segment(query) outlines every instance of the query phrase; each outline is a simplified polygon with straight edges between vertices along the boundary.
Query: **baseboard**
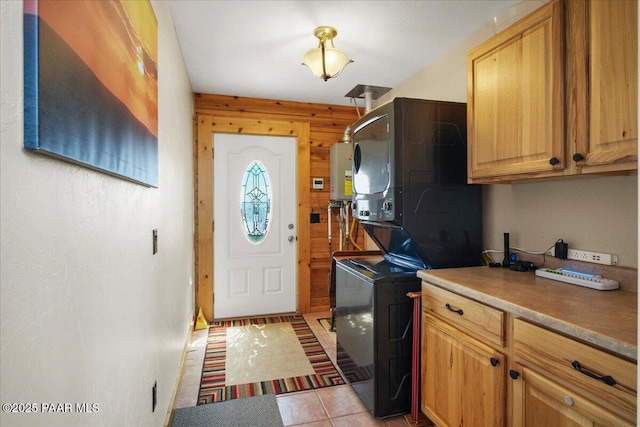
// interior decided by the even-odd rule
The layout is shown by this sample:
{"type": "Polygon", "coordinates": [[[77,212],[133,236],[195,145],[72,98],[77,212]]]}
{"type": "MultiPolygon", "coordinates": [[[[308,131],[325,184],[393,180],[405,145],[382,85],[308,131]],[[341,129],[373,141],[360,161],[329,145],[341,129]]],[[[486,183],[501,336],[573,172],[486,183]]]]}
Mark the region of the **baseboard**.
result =
{"type": "Polygon", "coordinates": [[[193,337],[194,331],[194,321],[193,319],[189,326],[189,330],[186,339],[181,359],[177,378],[175,383],[167,412],[165,419],[164,427],[170,427],[172,423],[173,419],[173,409],[175,401],[180,385],[183,374],[183,371],[187,356],[188,351],[193,337]]]}

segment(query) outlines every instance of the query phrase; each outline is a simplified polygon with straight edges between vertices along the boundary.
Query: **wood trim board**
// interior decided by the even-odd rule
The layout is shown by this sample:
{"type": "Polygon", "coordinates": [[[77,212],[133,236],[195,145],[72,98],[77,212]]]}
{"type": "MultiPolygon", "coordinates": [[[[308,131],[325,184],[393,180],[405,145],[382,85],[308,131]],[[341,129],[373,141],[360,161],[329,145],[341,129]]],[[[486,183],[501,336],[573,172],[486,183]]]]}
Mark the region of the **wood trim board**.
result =
{"type": "Polygon", "coordinates": [[[310,277],[310,225],[308,220],[310,212],[310,127],[308,122],[264,120],[249,118],[235,118],[198,114],[195,147],[195,172],[196,210],[195,233],[196,272],[195,309],[201,308],[206,319],[210,322],[214,319],[213,306],[213,271],[215,261],[213,255],[213,157],[212,146],[214,133],[247,134],[269,136],[292,136],[297,138],[297,213],[298,229],[297,252],[298,262],[297,281],[297,312],[304,313],[309,311],[311,302],[310,277]]]}

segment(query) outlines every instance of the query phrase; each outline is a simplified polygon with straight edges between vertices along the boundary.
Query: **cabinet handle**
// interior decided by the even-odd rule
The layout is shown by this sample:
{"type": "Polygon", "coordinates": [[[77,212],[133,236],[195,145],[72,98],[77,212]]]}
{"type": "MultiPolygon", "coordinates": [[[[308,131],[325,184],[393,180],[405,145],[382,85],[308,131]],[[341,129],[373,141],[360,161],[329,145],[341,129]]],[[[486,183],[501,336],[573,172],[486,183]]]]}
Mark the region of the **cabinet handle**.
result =
{"type": "Polygon", "coordinates": [[[512,369],[509,372],[510,377],[515,380],[520,376],[520,373],[512,369]]]}
{"type": "Polygon", "coordinates": [[[445,305],[446,309],[450,311],[458,314],[462,316],[464,313],[462,309],[458,309],[456,310],[451,307],[449,303],[446,303],[445,305]]]}
{"type": "Polygon", "coordinates": [[[493,367],[497,366],[499,364],[499,360],[496,358],[492,358],[494,357],[490,358],[490,362],[493,367]]]}
{"type": "Polygon", "coordinates": [[[616,382],[613,377],[609,376],[610,375],[602,376],[598,375],[582,367],[578,361],[575,360],[571,362],[573,368],[586,375],[592,378],[602,381],[608,385],[612,386],[616,384],[616,382]]]}
{"type": "Polygon", "coordinates": [[[574,161],[578,162],[583,160],[584,159],[583,155],[579,153],[575,153],[572,158],[574,161]]]}
{"type": "Polygon", "coordinates": [[[559,163],[560,163],[559,159],[555,157],[552,157],[549,161],[549,162],[551,165],[555,165],[559,163]]]}

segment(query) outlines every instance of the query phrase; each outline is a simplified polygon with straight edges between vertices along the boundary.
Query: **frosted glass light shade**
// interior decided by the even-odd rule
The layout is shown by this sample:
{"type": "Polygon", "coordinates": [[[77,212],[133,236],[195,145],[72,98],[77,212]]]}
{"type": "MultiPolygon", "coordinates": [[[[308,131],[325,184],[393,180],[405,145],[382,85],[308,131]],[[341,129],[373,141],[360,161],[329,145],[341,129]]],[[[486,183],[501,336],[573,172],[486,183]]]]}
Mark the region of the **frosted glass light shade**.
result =
{"type": "Polygon", "coordinates": [[[309,68],[316,77],[324,79],[325,81],[340,74],[343,69],[350,63],[352,62],[345,53],[338,49],[327,47],[324,48],[324,71],[323,68],[323,62],[322,58],[323,52],[322,46],[317,48],[311,49],[304,54],[303,59],[303,64],[308,66],[309,68]]]}
{"type": "Polygon", "coordinates": [[[308,66],[309,68],[316,77],[321,78],[325,81],[340,74],[348,63],[352,62],[345,53],[335,48],[333,38],[337,36],[337,31],[334,27],[328,26],[319,26],[314,31],[314,35],[319,39],[319,44],[317,48],[311,49],[304,54],[303,59],[303,64],[308,66]]]}

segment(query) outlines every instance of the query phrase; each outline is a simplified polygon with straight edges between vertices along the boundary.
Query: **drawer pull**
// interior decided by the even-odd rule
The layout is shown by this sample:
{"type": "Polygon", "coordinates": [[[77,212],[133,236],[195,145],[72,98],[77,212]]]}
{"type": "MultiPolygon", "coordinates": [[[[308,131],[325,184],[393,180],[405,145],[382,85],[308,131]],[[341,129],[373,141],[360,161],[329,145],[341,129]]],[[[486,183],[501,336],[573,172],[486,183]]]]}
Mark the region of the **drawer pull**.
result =
{"type": "Polygon", "coordinates": [[[493,367],[497,366],[499,364],[499,360],[496,358],[492,357],[491,359],[490,357],[490,362],[493,367]]]}
{"type": "Polygon", "coordinates": [[[462,309],[458,309],[456,310],[451,307],[449,303],[446,303],[445,305],[446,309],[450,311],[458,314],[462,316],[464,313],[462,309]]]}
{"type": "Polygon", "coordinates": [[[574,405],[574,401],[573,400],[570,396],[566,395],[565,395],[563,399],[566,405],[568,406],[572,406],[574,405]]]}
{"type": "Polygon", "coordinates": [[[603,381],[605,383],[610,386],[616,385],[614,378],[608,375],[604,376],[600,376],[582,367],[579,362],[574,360],[570,363],[575,369],[584,374],[592,378],[603,381]]]}
{"type": "Polygon", "coordinates": [[[520,373],[512,369],[509,372],[510,377],[514,380],[518,379],[520,375],[520,373]]]}

